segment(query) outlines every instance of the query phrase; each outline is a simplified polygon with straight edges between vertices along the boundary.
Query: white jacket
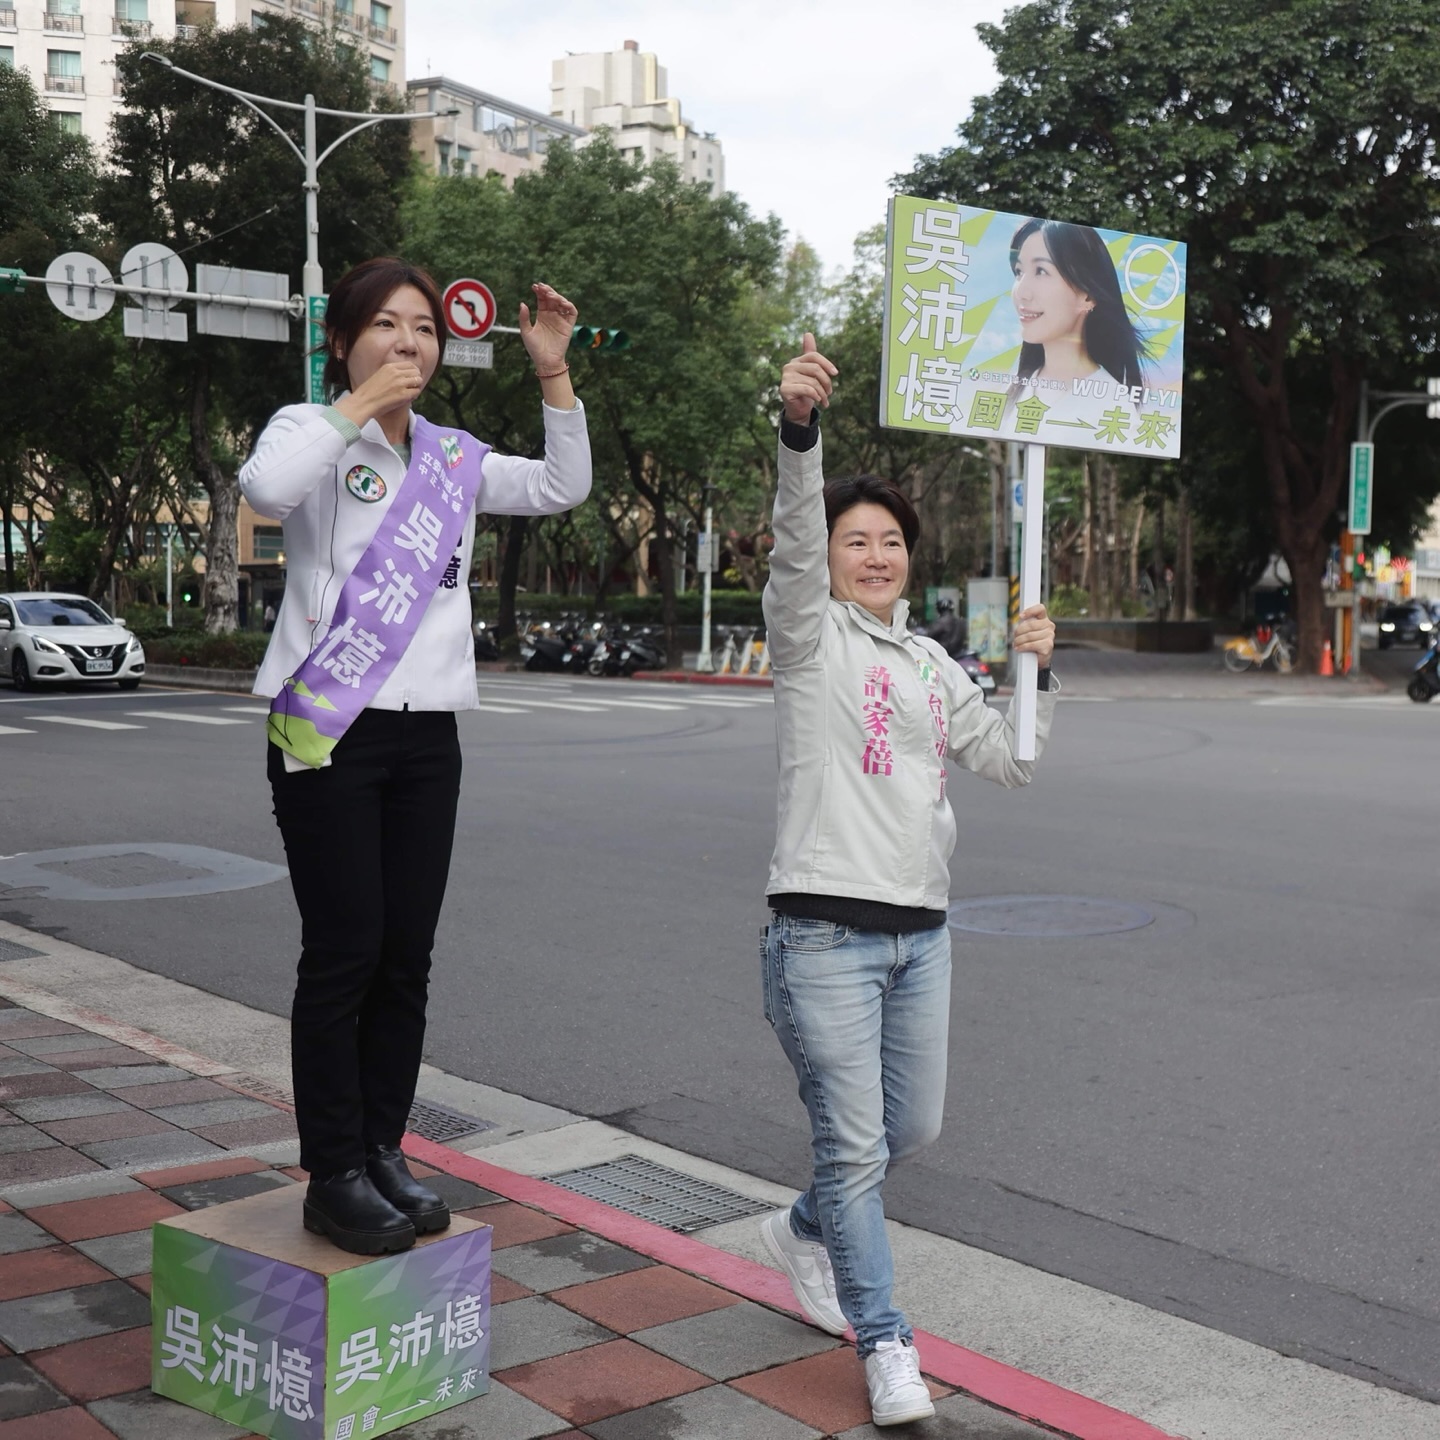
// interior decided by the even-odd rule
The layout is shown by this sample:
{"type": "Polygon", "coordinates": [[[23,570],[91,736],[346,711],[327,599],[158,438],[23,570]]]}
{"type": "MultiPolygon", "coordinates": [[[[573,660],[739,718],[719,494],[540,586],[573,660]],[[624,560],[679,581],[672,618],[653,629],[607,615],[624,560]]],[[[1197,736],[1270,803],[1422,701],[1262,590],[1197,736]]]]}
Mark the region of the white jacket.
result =
{"type": "MultiPolygon", "coordinates": [[[[898,601],[889,627],[858,604],[830,597],[821,445],[800,453],[781,443],[773,523],[775,542],[763,604],[774,673],[779,775],[777,836],[766,893],[804,893],[860,899],[929,910],[946,909],[957,826],[947,790],[957,766],[1009,787],[1029,783],[1035,763],[1016,760],[1012,705],[1005,717],[987,707],[980,691],[937,642],[907,632],[908,601],[898,601]]],[[[1037,695],[1037,755],[1043,747],[1056,707],[1054,690],[1037,695]]]]}
{"type": "MultiPolygon", "coordinates": [[[[318,404],[299,404],[281,409],[268,424],[239,476],[240,488],[257,514],[282,521],[288,585],[253,693],[272,698],[327,633],[343,583],[358,563],[394,498],[407,468],[373,419],[362,428],[360,440],[349,446],[318,404]],[[366,474],[364,483],[346,484],[356,466],[383,480],[384,494],[370,501],[357,494],[379,489],[366,474]]],[[[405,654],[369,705],[380,710],[465,711],[478,705],[469,579],[475,527],[467,525],[456,553],[405,654]]],[[[584,412],[578,401],[573,411],[544,406],[545,460],[534,460],[488,453],[483,462],[476,512],[539,515],[565,511],[584,501],[591,487],[591,459],[584,412]]]]}

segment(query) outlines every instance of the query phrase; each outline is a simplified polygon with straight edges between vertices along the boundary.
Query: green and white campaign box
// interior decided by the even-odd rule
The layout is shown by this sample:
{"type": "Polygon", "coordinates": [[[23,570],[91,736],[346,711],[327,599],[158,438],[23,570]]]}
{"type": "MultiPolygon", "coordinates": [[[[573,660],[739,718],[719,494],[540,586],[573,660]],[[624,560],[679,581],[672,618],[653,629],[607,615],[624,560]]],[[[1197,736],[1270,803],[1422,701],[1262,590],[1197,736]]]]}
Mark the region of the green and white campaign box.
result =
{"type": "Polygon", "coordinates": [[[352,1256],[302,1229],[303,1183],[158,1222],[154,1226],[152,1388],[156,1393],[276,1440],[354,1440],[379,1435],[483,1395],[489,1388],[491,1227],[455,1215],[447,1231],[422,1238],[406,1253],[380,1257],[352,1256]]]}
{"type": "Polygon", "coordinates": [[[1187,253],[1183,242],[912,196],[895,196],[888,211],[879,423],[897,428],[1172,459],[1180,454],[1187,253]]]}

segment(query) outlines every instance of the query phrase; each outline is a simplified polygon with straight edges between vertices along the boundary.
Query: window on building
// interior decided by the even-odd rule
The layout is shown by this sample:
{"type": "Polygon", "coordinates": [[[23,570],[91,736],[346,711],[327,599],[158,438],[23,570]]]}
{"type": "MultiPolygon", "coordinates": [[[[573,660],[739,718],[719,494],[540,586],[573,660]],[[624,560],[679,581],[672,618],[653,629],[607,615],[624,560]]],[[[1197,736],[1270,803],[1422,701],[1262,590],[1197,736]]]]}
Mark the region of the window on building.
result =
{"type": "Polygon", "coordinates": [[[81,15],[81,0],[46,0],[45,9],[48,14],[71,15],[81,15]]]}
{"type": "Polygon", "coordinates": [[[370,76],[372,80],[384,83],[388,83],[390,79],[391,63],[388,59],[377,56],[370,56],[370,76]]]}
{"type": "Polygon", "coordinates": [[[48,50],[46,74],[53,77],[79,78],[82,73],[80,52],[64,50],[48,50]]]}
{"type": "Polygon", "coordinates": [[[381,27],[389,27],[391,23],[391,5],[378,3],[377,0],[372,0],[371,9],[371,20],[374,25],[381,27]]]}
{"type": "Polygon", "coordinates": [[[438,173],[443,174],[449,173],[449,167],[451,144],[445,140],[436,140],[436,146],[438,161],[438,173]]]}
{"type": "Polygon", "coordinates": [[[0,48],[0,64],[14,68],[14,47],[6,46],[0,48]]]}
{"type": "Polygon", "coordinates": [[[259,12],[252,12],[251,18],[252,30],[261,31],[269,27],[272,18],[267,14],[259,12]]]}
{"type": "Polygon", "coordinates": [[[335,9],[337,14],[354,14],[354,0],[335,0],[335,9]]]}
{"type": "Polygon", "coordinates": [[[454,173],[464,175],[471,173],[471,157],[472,153],[469,147],[457,144],[454,173]]]}
{"type": "Polygon", "coordinates": [[[123,22],[138,23],[145,23],[149,21],[148,6],[148,0],[114,0],[114,15],[116,19],[123,22]]]}
{"type": "Polygon", "coordinates": [[[253,553],[255,560],[278,560],[284,553],[283,527],[256,525],[253,531],[253,553]]]}
{"type": "Polygon", "coordinates": [[[82,135],[82,116],[77,112],[52,111],[51,115],[56,126],[61,133],[75,135],[82,135]]]}

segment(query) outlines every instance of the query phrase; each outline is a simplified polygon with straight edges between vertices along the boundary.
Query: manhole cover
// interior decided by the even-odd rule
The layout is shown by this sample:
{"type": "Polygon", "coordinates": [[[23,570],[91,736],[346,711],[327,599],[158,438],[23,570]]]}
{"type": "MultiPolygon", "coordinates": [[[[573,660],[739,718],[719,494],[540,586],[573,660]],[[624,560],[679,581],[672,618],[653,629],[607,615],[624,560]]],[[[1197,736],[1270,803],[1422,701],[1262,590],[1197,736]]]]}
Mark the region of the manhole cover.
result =
{"type": "Polygon", "coordinates": [[[112,890],[193,880],[209,873],[205,870],[192,868],[158,856],[137,851],[80,860],[41,862],[38,868],[90,885],[112,890]]]}
{"type": "Polygon", "coordinates": [[[132,842],[48,850],[0,858],[0,887],[35,890],[50,900],[105,901],[170,898],[216,893],[266,885],[287,876],[285,867],[206,847],[186,844],[132,842]]]}
{"type": "Polygon", "coordinates": [[[766,1213],[773,1206],[632,1155],[594,1166],[542,1177],[548,1181],[674,1231],[688,1233],[733,1220],[766,1213]]]}
{"type": "Polygon", "coordinates": [[[951,929],[996,936],[1067,938],[1111,934],[1142,928],[1155,922],[1155,913],[1140,906],[1102,898],[1060,895],[1017,895],[971,899],[951,904],[948,913],[951,929]]]}

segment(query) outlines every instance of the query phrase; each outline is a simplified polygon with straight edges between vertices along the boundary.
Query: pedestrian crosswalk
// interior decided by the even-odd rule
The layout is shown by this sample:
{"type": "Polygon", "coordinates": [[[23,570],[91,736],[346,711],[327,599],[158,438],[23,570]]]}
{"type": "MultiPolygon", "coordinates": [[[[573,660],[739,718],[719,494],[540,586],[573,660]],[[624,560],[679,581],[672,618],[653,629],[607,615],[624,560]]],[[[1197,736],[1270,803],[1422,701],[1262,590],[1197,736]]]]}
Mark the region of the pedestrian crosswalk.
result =
{"type": "MultiPolygon", "coordinates": [[[[674,716],[688,711],[716,715],[727,710],[734,712],[772,709],[774,697],[768,689],[721,695],[693,693],[699,686],[628,687],[620,694],[620,686],[601,681],[592,685],[518,681],[491,681],[482,685],[477,711],[487,716],[541,718],[549,714],[615,717],[674,716]]],[[[54,711],[13,716],[20,724],[0,723],[0,744],[8,737],[42,734],[51,726],[108,732],[167,730],[177,726],[208,727],[254,726],[269,714],[266,703],[258,701],[202,707],[107,710],[105,718],[54,711]]]]}

